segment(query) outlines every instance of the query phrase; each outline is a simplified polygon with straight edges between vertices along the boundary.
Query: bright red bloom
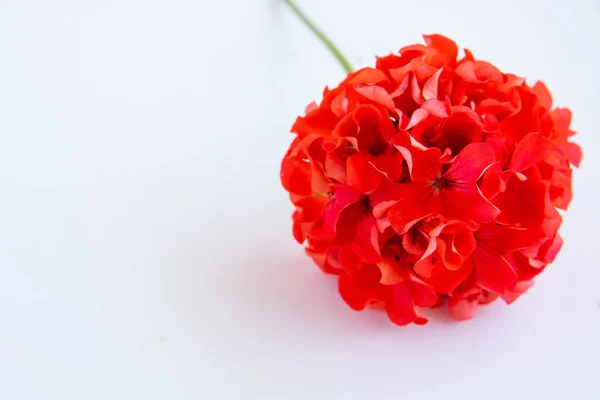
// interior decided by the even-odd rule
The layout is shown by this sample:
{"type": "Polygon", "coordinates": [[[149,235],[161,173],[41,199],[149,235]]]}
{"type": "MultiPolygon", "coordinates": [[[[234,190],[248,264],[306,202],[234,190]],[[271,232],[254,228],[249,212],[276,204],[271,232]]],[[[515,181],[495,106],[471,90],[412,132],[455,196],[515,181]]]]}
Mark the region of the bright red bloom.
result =
{"type": "Polygon", "coordinates": [[[502,72],[491,64],[477,59],[468,51],[459,59],[457,44],[441,35],[424,36],[426,44],[403,47],[398,54],[377,58],[376,68],[365,68],[349,74],[337,88],[325,90],[320,104],[311,104],[291,128],[296,136],[281,164],[281,181],[295,207],[293,235],[324,272],[339,276],[339,292],[352,309],[383,308],[394,324],[427,323],[420,310],[448,303],[451,316],[459,321],[473,317],[478,306],[501,298],[510,304],[533,285],[533,278],[555,259],[563,242],[558,233],[562,220],[556,208],[566,209],[572,199],[572,165],[578,166],[582,156],[581,149],[569,140],[575,133],[570,129],[571,111],[563,108],[552,109],[552,96],[541,81],[530,87],[523,78],[502,72]]]}

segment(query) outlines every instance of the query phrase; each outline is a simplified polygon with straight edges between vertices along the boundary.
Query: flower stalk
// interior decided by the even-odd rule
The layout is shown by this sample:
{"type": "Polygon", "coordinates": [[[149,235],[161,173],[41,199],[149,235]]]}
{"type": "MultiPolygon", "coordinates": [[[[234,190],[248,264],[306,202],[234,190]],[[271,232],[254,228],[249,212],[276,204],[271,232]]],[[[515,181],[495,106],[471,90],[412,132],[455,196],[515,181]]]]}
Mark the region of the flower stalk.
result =
{"type": "Polygon", "coordinates": [[[284,1],[301,21],[313,32],[330,51],[334,56],[343,68],[347,73],[354,72],[352,67],[346,58],[337,47],[308,17],[302,10],[300,10],[293,0],[284,0],[284,1]]]}

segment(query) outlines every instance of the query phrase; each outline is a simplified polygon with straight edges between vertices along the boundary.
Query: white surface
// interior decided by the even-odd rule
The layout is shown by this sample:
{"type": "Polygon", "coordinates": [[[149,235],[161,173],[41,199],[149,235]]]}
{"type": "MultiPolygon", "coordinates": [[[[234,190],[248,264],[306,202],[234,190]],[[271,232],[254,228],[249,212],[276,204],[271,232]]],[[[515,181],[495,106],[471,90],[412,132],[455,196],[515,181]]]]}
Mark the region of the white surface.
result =
{"type": "Polygon", "coordinates": [[[354,313],[337,297],[335,279],[322,275],[291,238],[289,202],[279,183],[279,162],[292,137],[287,132],[295,116],[329,84],[337,83],[343,73],[323,47],[275,0],[236,1],[58,0],[46,1],[0,0],[0,399],[144,399],[423,399],[600,398],[597,373],[600,360],[600,272],[597,228],[600,222],[598,36],[599,8],[593,1],[399,1],[297,0],[358,65],[420,39],[420,33],[444,33],[505,70],[546,81],[559,105],[570,106],[585,155],[582,169],[575,173],[575,198],[562,230],[566,243],[556,263],[547,269],[530,292],[509,308],[500,303],[481,309],[475,320],[460,324],[437,320],[424,327],[395,328],[381,313],[354,313]]]}

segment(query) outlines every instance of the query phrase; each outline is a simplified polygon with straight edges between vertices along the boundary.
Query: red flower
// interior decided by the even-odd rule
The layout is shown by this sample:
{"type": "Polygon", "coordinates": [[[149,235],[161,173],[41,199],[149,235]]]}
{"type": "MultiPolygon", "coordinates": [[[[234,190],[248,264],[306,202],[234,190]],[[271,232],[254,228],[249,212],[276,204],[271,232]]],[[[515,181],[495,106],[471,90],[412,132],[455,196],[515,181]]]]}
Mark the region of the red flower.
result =
{"type": "Polygon", "coordinates": [[[420,311],[447,302],[451,316],[458,320],[474,317],[477,307],[500,298],[510,304],[533,285],[533,279],[555,259],[562,244],[558,231],[562,220],[556,209],[566,209],[571,199],[572,165],[578,166],[582,157],[580,148],[569,140],[575,134],[570,128],[571,114],[568,109],[552,108],[552,97],[542,82],[529,87],[523,78],[502,72],[489,63],[475,59],[469,50],[459,59],[456,43],[440,35],[425,36],[426,45],[404,46],[399,54],[378,58],[375,68],[365,68],[349,74],[335,89],[325,89],[320,105],[313,103],[291,128],[296,136],[281,164],[281,181],[295,207],[293,235],[324,272],[339,276],[339,293],[352,309],[383,308],[392,322],[401,325],[428,322],[420,311]]]}

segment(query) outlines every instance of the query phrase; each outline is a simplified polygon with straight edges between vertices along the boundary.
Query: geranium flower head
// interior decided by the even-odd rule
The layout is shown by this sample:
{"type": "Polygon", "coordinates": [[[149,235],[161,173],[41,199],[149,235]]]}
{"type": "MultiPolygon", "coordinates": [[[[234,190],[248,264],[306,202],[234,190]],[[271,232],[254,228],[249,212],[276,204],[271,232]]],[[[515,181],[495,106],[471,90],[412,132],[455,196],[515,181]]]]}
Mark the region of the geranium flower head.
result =
{"type": "Polygon", "coordinates": [[[551,94],[541,81],[530,86],[525,79],[499,70],[488,62],[477,60],[467,49],[461,57],[455,42],[441,35],[425,35],[425,43],[402,47],[398,53],[378,58],[375,66],[352,72],[335,88],[326,88],[319,104],[312,103],[291,127],[295,137],[281,164],[281,181],[296,209],[293,215],[293,235],[324,272],[338,276],[340,296],[355,310],[369,308],[384,309],[392,322],[401,325],[428,322],[421,310],[447,303],[452,317],[460,321],[474,317],[477,307],[500,298],[510,304],[533,285],[533,278],[554,260],[562,244],[558,231],[562,221],[557,209],[566,210],[572,198],[572,166],[580,165],[582,150],[572,142],[571,111],[553,107],[551,94]]]}

